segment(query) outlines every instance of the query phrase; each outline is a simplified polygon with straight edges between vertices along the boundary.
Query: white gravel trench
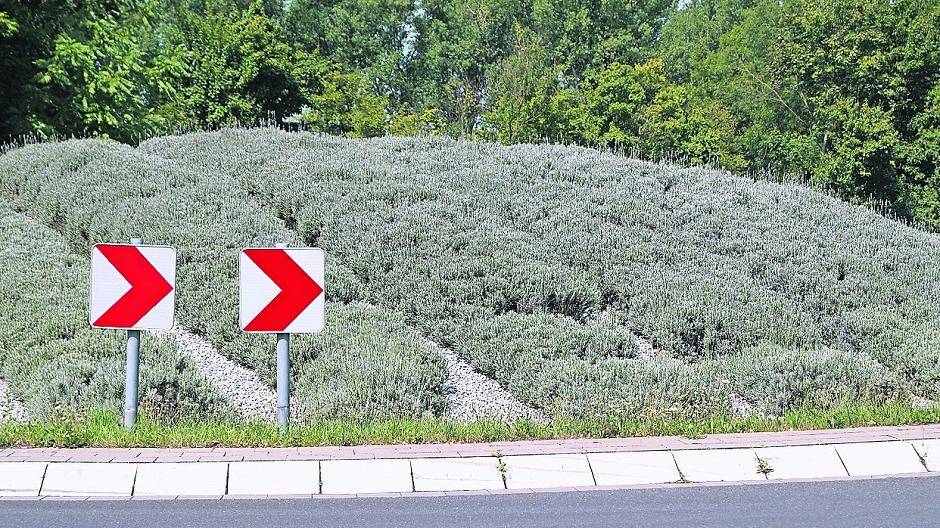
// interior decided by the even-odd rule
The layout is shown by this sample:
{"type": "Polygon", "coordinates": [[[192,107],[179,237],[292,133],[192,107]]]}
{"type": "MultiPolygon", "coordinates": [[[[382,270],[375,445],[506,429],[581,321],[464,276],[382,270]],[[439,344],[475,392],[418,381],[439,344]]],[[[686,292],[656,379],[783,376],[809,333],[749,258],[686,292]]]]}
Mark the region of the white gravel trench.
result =
{"type": "MultiPolygon", "coordinates": [[[[239,414],[242,419],[272,421],[276,420],[276,394],[254,371],[235,363],[217,352],[213,346],[201,337],[191,333],[177,324],[171,330],[154,332],[159,336],[168,337],[176,340],[180,355],[190,359],[195,367],[229,402],[239,414]]],[[[461,421],[472,421],[482,419],[490,419],[509,422],[521,419],[543,420],[541,413],[517,400],[494,380],[474,370],[472,366],[450,350],[419,336],[429,349],[437,353],[444,359],[447,372],[447,380],[444,387],[447,408],[444,416],[461,421]]],[[[0,421],[25,421],[27,417],[23,404],[12,393],[4,381],[0,378],[0,421]]]]}
{"type": "Polygon", "coordinates": [[[452,351],[422,337],[422,339],[430,349],[437,352],[445,361],[448,378],[445,387],[448,416],[461,421],[472,421],[486,418],[509,422],[521,419],[542,420],[542,414],[519,401],[506,391],[494,380],[474,370],[472,366],[452,351]]]}
{"type": "Polygon", "coordinates": [[[221,355],[204,339],[184,329],[177,323],[172,330],[155,333],[176,339],[179,353],[183,356],[191,359],[195,367],[230,403],[240,414],[243,419],[272,421],[276,420],[276,394],[261,379],[256,372],[235,363],[221,355]]]}
{"type": "Polygon", "coordinates": [[[8,386],[1,378],[0,380],[0,422],[11,421],[25,421],[26,417],[26,412],[22,402],[13,395],[8,386]]]}
{"type": "MultiPolygon", "coordinates": [[[[221,392],[246,420],[257,419],[272,421],[276,420],[276,394],[260,378],[254,371],[239,365],[221,355],[204,339],[189,332],[177,324],[172,330],[157,333],[177,340],[179,353],[193,361],[195,368],[221,392]]],[[[447,407],[446,416],[453,419],[464,421],[491,419],[502,421],[513,421],[521,419],[542,420],[541,414],[513,397],[494,380],[474,370],[472,366],[453,352],[425,338],[420,337],[429,349],[437,353],[444,359],[448,376],[444,389],[447,407]]]]}

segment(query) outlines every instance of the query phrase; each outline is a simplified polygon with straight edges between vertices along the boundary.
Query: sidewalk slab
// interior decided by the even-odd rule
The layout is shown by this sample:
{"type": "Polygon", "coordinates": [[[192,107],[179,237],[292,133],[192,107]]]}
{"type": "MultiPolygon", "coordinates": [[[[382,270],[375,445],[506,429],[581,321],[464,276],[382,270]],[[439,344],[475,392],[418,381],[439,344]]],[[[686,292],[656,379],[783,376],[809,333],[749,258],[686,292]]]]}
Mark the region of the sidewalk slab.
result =
{"type": "Polygon", "coordinates": [[[409,459],[370,459],[366,460],[331,460],[321,462],[322,494],[353,494],[376,493],[409,492],[413,491],[413,486],[409,459]]]}
{"type": "Polygon", "coordinates": [[[106,495],[121,496],[131,496],[138,464],[68,463],[52,463],[48,465],[40,494],[46,496],[55,497],[102,496],[106,495]]]}
{"type": "Polygon", "coordinates": [[[506,489],[498,469],[498,459],[494,457],[475,457],[473,458],[436,458],[416,459],[412,460],[412,466],[415,491],[459,491],[501,489],[506,489]]]}
{"type": "Polygon", "coordinates": [[[849,476],[834,447],[826,445],[812,445],[810,446],[799,446],[760,448],[755,450],[758,457],[766,461],[772,470],[766,477],[771,480],[789,479],[842,477],[849,476]]]}
{"type": "Polygon", "coordinates": [[[224,463],[180,463],[143,464],[139,465],[134,492],[135,496],[155,495],[159,496],[174,495],[220,495],[225,494],[228,464],[224,463]]]}
{"type": "Polygon", "coordinates": [[[645,452],[596,453],[587,455],[597,486],[649,484],[676,482],[681,479],[671,452],[665,451],[647,451],[645,452]]]}
{"type": "Polygon", "coordinates": [[[853,476],[868,476],[927,472],[911,442],[907,441],[892,441],[886,442],[839,444],[834,446],[841,457],[849,474],[853,476]]]}
{"type": "Polygon", "coordinates": [[[547,488],[585,486],[591,486],[595,484],[586,455],[582,454],[559,454],[555,455],[517,455],[501,457],[506,466],[506,489],[527,488],[547,488]]]}
{"type": "Polygon", "coordinates": [[[320,493],[320,463],[316,461],[253,461],[251,462],[234,462],[229,464],[228,495],[311,495],[320,493]]]}
{"type": "Polygon", "coordinates": [[[940,440],[919,440],[913,442],[913,444],[918,453],[923,459],[929,472],[940,472],[940,440]]]}
{"type": "Polygon", "coordinates": [[[32,462],[11,462],[0,465],[0,496],[9,497],[38,496],[47,464],[32,462]]]}
{"type": "Polygon", "coordinates": [[[693,482],[736,481],[748,481],[767,480],[764,474],[758,472],[758,461],[753,449],[747,448],[736,448],[732,449],[682,450],[673,452],[679,470],[686,479],[693,482]]]}

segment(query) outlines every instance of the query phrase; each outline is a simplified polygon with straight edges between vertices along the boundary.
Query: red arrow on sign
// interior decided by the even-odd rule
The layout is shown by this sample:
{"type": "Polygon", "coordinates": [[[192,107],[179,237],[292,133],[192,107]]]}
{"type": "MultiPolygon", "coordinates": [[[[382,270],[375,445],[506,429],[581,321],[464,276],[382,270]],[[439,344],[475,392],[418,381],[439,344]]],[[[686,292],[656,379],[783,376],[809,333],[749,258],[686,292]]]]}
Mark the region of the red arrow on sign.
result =
{"type": "Polygon", "coordinates": [[[322,287],[318,284],[282,249],[245,249],[243,253],[251,259],[253,263],[275,283],[280,290],[276,297],[261,310],[245,327],[244,331],[263,332],[275,332],[282,331],[302,313],[323,291],[322,287]]]}
{"type": "Polygon", "coordinates": [[[94,326],[107,327],[133,327],[154,307],[174,289],[145,257],[137,247],[125,245],[102,245],[95,246],[132,287],[122,296],[94,322],[94,326]]]}

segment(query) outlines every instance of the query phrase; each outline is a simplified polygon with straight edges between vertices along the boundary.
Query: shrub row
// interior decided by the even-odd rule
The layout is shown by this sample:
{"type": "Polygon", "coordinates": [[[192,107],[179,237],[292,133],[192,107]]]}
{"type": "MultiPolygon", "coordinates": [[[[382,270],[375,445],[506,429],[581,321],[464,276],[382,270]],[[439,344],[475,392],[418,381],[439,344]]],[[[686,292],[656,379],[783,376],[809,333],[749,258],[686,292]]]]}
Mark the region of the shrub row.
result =
{"type": "MultiPolygon", "coordinates": [[[[222,354],[258,372],[264,380],[273,385],[275,368],[274,340],[272,336],[241,333],[237,320],[237,255],[240,247],[272,245],[276,241],[299,242],[292,232],[223,176],[228,169],[224,162],[192,166],[107,141],[88,140],[26,146],[0,158],[0,187],[13,206],[27,212],[63,235],[74,255],[87,255],[93,242],[120,241],[143,234],[146,242],[174,245],[178,251],[177,290],[177,318],[187,329],[207,338],[222,354]]],[[[347,356],[371,357],[376,365],[370,373],[355,373],[335,380],[333,384],[350,384],[337,392],[357,395],[360,399],[347,398],[352,406],[334,417],[365,416],[381,406],[370,399],[373,394],[383,403],[381,415],[400,412],[409,417],[439,411],[443,364],[418,339],[387,321],[394,316],[379,308],[371,308],[367,316],[346,316],[350,309],[334,305],[332,291],[350,290],[341,267],[330,263],[327,269],[328,317],[339,317],[322,336],[298,336],[294,339],[292,372],[299,387],[314,387],[302,380],[336,372],[336,362],[347,356]],[[309,365],[305,364],[322,342],[342,350],[309,365]],[[396,373],[397,361],[421,366],[414,379],[404,380],[396,373]],[[397,394],[402,401],[386,406],[391,394],[397,394]]],[[[339,408],[310,405],[308,417],[320,417],[325,410],[340,412],[339,408]]],[[[79,317],[74,324],[86,324],[79,317]]]]}
{"type": "Polygon", "coordinates": [[[705,407],[731,409],[732,393],[769,412],[781,412],[810,400],[873,398],[908,391],[930,398],[940,397],[940,365],[931,330],[940,320],[939,238],[798,186],[749,181],[718,172],[636,162],[586,149],[554,146],[499,146],[442,139],[393,138],[357,141],[265,130],[231,131],[152,140],[140,148],[196,165],[234,163],[247,165],[230,171],[231,182],[275,214],[307,244],[323,247],[358,278],[348,295],[403,312],[409,321],[539,408],[563,408],[546,378],[526,374],[542,369],[597,371],[575,390],[609,403],[599,406],[612,412],[638,398],[652,401],[672,392],[661,383],[637,384],[610,372],[630,372],[629,351],[613,340],[605,353],[587,358],[562,329],[577,328],[582,340],[611,340],[603,326],[587,324],[596,313],[615,312],[628,330],[649,340],[665,360],[673,358],[704,373],[682,379],[708,395],[718,383],[724,398],[705,407]],[[761,371],[775,380],[775,391],[755,391],[750,385],[761,371]],[[610,397],[613,379],[633,386],[636,396],[610,397]],[[830,368],[849,377],[819,379],[830,368]],[[818,398],[801,387],[817,387],[818,398]],[[885,314],[873,321],[868,313],[885,314]]]}
{"type": "MultiPolygon", "coordinates": [[[[736,398],[768,412],[780,412],[810,402],[887,398],[912,392],[931,399],[940,396],[940,371],[934,330],[940,321],[940,269],[933,259],[940,249],[940,239],[800,187],[745,180],[717,172],[637,162],[586,149],[555,146],[507,147],[442,139],[392,138],[356,141],[268,130],[227,130],[150,140],[133,149],[102,142],[69,142],[16,149],[0,160],[0,193],[65,234],[74,248],[84,252],[92,240],[126,238],[138,232],[181,247],[181,289],[182,321],[228,354],[271,379],[274,344],[238,333],[235,318],[234,257],[239,246],[280,240],[325,248],[328,256],[327,290],[331,300],[361,301],[400,313],[406,322],[462,355],[525,401],[552,412],[576,415],[650,411],[686,414],[729,412],[736,398]],[[632,335],[644,337],[655,347],[652,357],[639,357],[632,335]]],[[[349,358],[366,351],[350,347],[349,358]]]]}
{"type": "MultiPolygon", "coordinates": [[[[39,419],[79,413],[97,408],[122,412],[125,366],[123,332],[91,329],[87,322],[88,260],[72,255],[60,235],[22,215],[0,206],[0,366],[0,375],[23,400],[30,418],[39,419]]],[[[140,405],[147,414],[168,418],[229,415],[230,411],[223,398],[209,386],[188,361],[177,354],[174,341],[146,335],[142,349],[140,377],[140,405]]]]}

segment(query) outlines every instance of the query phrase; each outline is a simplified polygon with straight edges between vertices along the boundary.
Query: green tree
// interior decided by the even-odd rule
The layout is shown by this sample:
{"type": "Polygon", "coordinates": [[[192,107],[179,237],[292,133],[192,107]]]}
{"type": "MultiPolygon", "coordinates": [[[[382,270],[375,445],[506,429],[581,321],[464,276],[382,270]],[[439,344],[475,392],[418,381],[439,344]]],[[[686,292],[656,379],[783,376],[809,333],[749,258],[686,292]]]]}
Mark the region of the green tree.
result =
{"type": "Polygon", "coordinates": [[[671,82],[666,75],[663,60],[652,59],[643,63],[634,65],[614,63],[587,81],[584,114],[580,121],[582,136],[589,142],[627,147],[638,153],[652,158],[675,157],[684,158],[693,163],[717,162],[732,169],[739,169],[744,164],[741,156],[735,152],[732,143],[735,122],[729,111],[718,102],[701,97],[692,87],[671,82]]]}
{"type": "Polygon", "coordinates": [[[558,133],[552,100],[557,90],[557,74],[546,64],[547,54],[535,35],[517,24],[515,49],[511,55],[503,59],[489,80],[488,110],[483,116],[484,125],[482,136],[506,143],[535,142],[545,139],[557,139],[558,133]]]}
{"type": "Polygon", "coordinates": [[[637,63],[649,59],[652,46],[656,41],[673,0],[532,0],[531,28],[547,45],[549,62],[560,67],[563,74],[576,80],[581,80],[590,72],[602,69],[614,62],[627,63],[637,63]]]}
{"type": "Polygon", "coordinates": [[[439,111],[433,108],[429,108],[419,112],[412,111],[410,107],[405,106],[400,108],[391,118],[389,126],[389,133],[393,135],[402,136],[433,136],[442,134],[446,124],[439,111]]]}
{"type": "Polygon", "coordinates": [[[294,79],[301,88],[301,93],[305,101],[300,113],[291,117],[290,121],[300,123],[308,129],[325,133],[355,137],[371,137],[383,135],[387,132],[387,122],[386,109],[388,105],[388,99],[374,94],[367,80],[358,73],[342,73],[334,62],[304,52],[293,70],[294,79]]]}
{"type": "Polygon", "coordinates": [[[911,119],[910,126],[912,139],[899,147],[903,163],[901,167],[902,181],[902,204],[911,217],[919,220],[935,230],[940,229],[940,175],[937,170],[940,166],[940,84],[936,84],[928,93],[925,108],[911,119]]]}
{"type": "Polygon", "coordinates": [[[242,11],[211,10],[203,16],[193,15],[183,37],[189,51],[187,71],[182,92],[184,112],[193,125],[200,127],[216,127],[235,123],[254,124],[270,116],[278,121],[298,111],[305,102],[300,87],[293,77],[294,65],[305,58],[284,41],[276,24],[265,12],[263,3],[257,2],[242,11]]]}
{"type": "Polygon", "coordinates": [[[175,80],[182,72],[181,50],[160,42],[157,17],[158,3],[150,0],[101,0],[81,3],[16,2],[7,14],[8,26],[17,30],[2,41],[3,51],[1,58],[7,78],[0,93],[5,102],[3,110],[3,133],[7,136],[31,132],[44,136],[69,134],[106,136],[125,141],[132,141],[167,129],[175,120],[174,104],[176,100],[175,80]]]}
{"type": "Polygon", "coordinates": [[[855,1],[843,0],[822,4],[798,0],[785,4],[780,19],[780,46],[774,65],[780,76],[792,76],[797,91],[811,114],[807,132],[820,144],[821,158],[811,174],[813,179],[858,202],[886,201],[905,214],[936,207],[921,203],[917,197],[929,195],[910,188],[931,180],[931,174],[921,172],[921,166],[933,172],[938,154],[930,143],[921,141],[922,136],[931,137],[933,127],[931,94],[940,82],[940,4],[930,0],[901,0],[889,3],[872,0],[855,1]]]}
{"type": "Polygon", "coordinates": [[[412,28],[415,35],[405,67],[405,74],[412,87],[409,102],[415,108],[434,108],[439,110],[449,124],[448,131],[455,135],[471,134],[480,125],[488,81],[492,68],[512,52],[515,36],[515,23],[526,23],[527,9],[525,3],[512,0],[426,0],[412,20],[412,28]]]}
{"type": "Polygon", "coordinates": [[[402,101],[408,88],[404,81],[403,67],[407,46],[406,41],[411,37],[410,24],[415,9],[413,0],[295,0],[290,3],[282,23],[289,42],[297,44],[309,51],[315,51],[321,56],[341,65],[346,70],[360,73],[370,84],[376,95],[389,97],[392,103],[396,104],[402,101]]]}
{"type": "Polygon", "coordinates": [[[657,93],[666,86],[667,81],[662,71],[661,62],[634,65],[615,62],[587,80],[586,110],[589,116],[585,121],[583,135],[586,140],[593,142],[626,145],[638,148],[642,113],[654,100],[657,93]]]}
{"type": "Polygon", "coordinates": [[[668,11],[659,37],[653,46],[654,55],[663,59],[667,74],[674,82],[699,84],[703,81],[699,76],[703,73],[706,60],[719,48],[722,37],[749,15],[750,11],[761,0],[694,0],[677,3],[682,7],[674,7],[668,11]]]}
{"type": "Polygon", "coordinates": [[[19,28],[18,22],[11,17],[9,13],[0,10],[0,37],[11,37],[19,28]]]}
{"type": "Polygon", "coordinates": [[[654,159],[675,156],[696,164],[716,164],[730,170],[739,170],[746,166],[742,156],[736,152],[733,142],[735,122],[730,112],[717,101],[704,99],[696,94],[693,88],[686,85],[668,83],[661,86],[649,106],[643,111],[638,136],[639,150],[654,159]]]}
{"type": "Polygon", "coordinates": [[[673,13],[657,46],[672,81],[690,85],[695,92],[731,111],[734,133],[729,136],[732,151],[742,154],[745,170],[767,168],[818,183],[857,203],[888,203],[895,211],[938,226],[935,190],[936,144],[930,140],[936,127],[930,95],[940,79],[940,5],[934,0],[902,0],[894,2],[841,0],[823,3],[800,0],[697,0],[673,13]]]}

